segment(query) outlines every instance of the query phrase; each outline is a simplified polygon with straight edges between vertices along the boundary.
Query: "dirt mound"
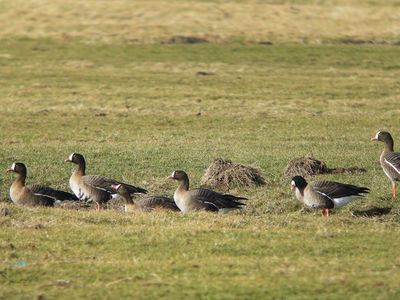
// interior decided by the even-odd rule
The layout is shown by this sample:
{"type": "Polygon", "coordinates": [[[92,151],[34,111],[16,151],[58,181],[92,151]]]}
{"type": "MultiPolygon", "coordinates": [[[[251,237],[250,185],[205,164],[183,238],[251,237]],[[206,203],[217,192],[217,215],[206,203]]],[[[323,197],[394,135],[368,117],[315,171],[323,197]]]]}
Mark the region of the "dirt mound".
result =
{"type": "Polygon", "coordinates": [[[321,161],[315,158],[311,155],[306,155],[306,156],[294,159],[289,162],[285,169],[284,174],[287,177],[292,177],[298,175],[305,177],[310,176],[321,174],[342,173],[356,174],[359,173],[365,173],[366,169],[356,166],[347,168],[339,167],[333,168],[329,168],[324,161],[321,161]]]}
{"type": "Polygon", "coordinates": [[[294,159],[289,162],[283,174],[287,177],[293,177],[297,175],[304,176],[302,177],[309,176],[320,174],[329,173],[329,169],[325,163],[325,162],[316,159],[311,155],[307,155],[307,156],[294,159]]]}
{"type": "Polygon", "coordinates": [[[266,181],[259,170],[253,167],[243,165],[234,163],[230,160],[226,160],[222,158],[216,158],[207,169],[201,180],[202,185],[210,188],[214,188],[222,190],[228,190],[233,187],[244,187],[265,185],[266,181]]]}

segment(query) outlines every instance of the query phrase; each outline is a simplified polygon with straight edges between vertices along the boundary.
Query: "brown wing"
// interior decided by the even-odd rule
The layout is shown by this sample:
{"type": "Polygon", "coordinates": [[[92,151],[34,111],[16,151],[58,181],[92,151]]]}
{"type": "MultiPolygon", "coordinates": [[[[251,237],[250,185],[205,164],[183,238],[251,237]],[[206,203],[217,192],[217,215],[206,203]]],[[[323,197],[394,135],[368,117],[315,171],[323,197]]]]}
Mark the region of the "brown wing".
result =
{"type": "Polygon", "coordinates": [[[32,192],[36,194],[40,194],[54,198],[58,200],[73,200],[75,201],[79,199],[74,195],[70,193],[59,190],[54,189],[47,186],[36,184],[34,184],[29,186],[29,188],[32,192]]]}
{"type": "Polygon", "coordinates": [[[330,209],[334,207],[334,203],[332,199],[326,194],[325,193],[314,190],[312,186],[307,186],[305,190],[304,191],[304,203],[311,208],[326,208],[330,209]]]}
{"type": "Polygon", "coordinates": [[[359,187],[354,185],[339,183],[339,182],[324,180],[313,182],[312,186],[315,191],[320,192],[326,195],[331,198],[340,198],[352,196],[359,196],[361,197],[363,193],[369,193],[369,189],[365,187],[359,187]]]}
{"type": "Polygon", "coordinates": [[[132,185],[120,182],[116,180],[101,176],[95,175],[86,175],[82,177],[82,180],[87,184],[94,187],[105,190],[112,194],[114,194],[117,192],[110,186],[120,184],[124,186],[129,192],[130,194],[141,193],[147,193],[147,190],[144,189],[139,187],[136,187],[132,185]]]}
{"type": "Polygon", "coordinates": [[[142,207],[145,208],[162,208],[171,210],[176,211],[180,211],[179,209],[172,198],[170,198],[162,196],[152,196],[154,197],[149,197],[138,200],[137,199],[137,204],[142,207]]]}
{"type": "Polygon", "coordinates": [[[392,164],[400,171],[400,153],[398,152],[390,152],[385,155],[385,159],[392,164]]]}
{"type": "Polygon", "coordinates": [[[54,206],[55,201],[56,200],[52,198],[44,195],[32,193],[32,197],[25,203],[31,206],[54,206]]]}
{"type": "Polygon", "coordinates": [[[389,172],[390,176],[393,180],[399,180],[400,178],[400,153],[396,152],[388,152],[384,157],[383,163],[386,164],[381,166],[385,169],[385,172],[389,172]]]}
{"type": "Polygon", "coordinates": [[[224,208],[240,208],[241,206],[245,206],[245,203],[240,202],[240,200],[247,200],[247,198],[234,196],[229,194],[223,194],[207,189],[200,188],[196,189],[193,189],[189,191],[190,196],[197,201],[201,202],[205,206],[210,210],[215,211],[224,208]]]}

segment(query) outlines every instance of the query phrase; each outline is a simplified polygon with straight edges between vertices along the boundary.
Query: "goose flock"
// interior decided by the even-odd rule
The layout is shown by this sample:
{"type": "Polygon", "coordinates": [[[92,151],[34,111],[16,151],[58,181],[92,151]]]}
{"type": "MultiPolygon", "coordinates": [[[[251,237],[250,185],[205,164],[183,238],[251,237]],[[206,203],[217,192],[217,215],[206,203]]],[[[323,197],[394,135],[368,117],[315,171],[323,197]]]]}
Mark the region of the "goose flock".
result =
{"type": "MultiPolygon", "coordinates": [[[[151,197],[135,200],[132,196],[136,194],[147,194],[146,189],[98,175],[86,175],[86,162],[84,156],[78,153],[72,153],[65,161],[76,165],[69,180],[70,187],[73,193],[58,190],[40,184],[26,185],[27,169],[23,163],[15,162],[6,170],[17,174],[10,188],[10,198],[14,204],[28,206],[52,206],[61,201],[76,201],[95,202],[97,211],[104,204],[113,198],[120,197],[125,201],[125,212],[137,210],[150,211],[156,208],[185,212],[197,211],[201,210],[224,213],[243,207],[247,198],[217,192],[209,189],[201,188],[189,189],[189,178],[186,172],[181,170],[176,170],[167,178],[178,181],[178,186],[173,195],[173,200],[167,197],[161,196],[151,197]]],[[[325,180],[309,183],[301,176],[294,176],[291,181],[291,187],[297,199],[307,206],[314,209],[321,209],[322,216],[328,217],[331,209],[341,207],[358,198],[362,198],[369,192],[369,188],[325,180]]],[[[394,143],[391,134],[385,131],[378,131],[371,140],[383,142],[385,147],[380,156],[380,163],[384,172],[391,182],[391,190],[392,198],[396,198],[396,182],[400,180],[400,152],[394,152],[394,143]]]]}

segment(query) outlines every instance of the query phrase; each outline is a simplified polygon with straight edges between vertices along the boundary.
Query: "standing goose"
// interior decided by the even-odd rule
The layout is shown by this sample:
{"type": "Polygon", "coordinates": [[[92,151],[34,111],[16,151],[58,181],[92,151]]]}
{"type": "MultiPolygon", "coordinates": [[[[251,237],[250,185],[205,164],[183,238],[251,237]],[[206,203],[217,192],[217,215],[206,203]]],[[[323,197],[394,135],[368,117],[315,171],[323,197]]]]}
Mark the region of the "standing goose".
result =
{"type": "Polygon", "coordinates": [[[170,179],[176,180],[180,183],[174,194],[174,200],[179,209],[183,212],[195,211],[202,210],[220,212],[225,212],[234,209],[238,209],[246,204],[239,201],[248,199],[227,194],[222,194],[208,189],[200,188],[189,190],[189,179],[187,174],[181,170],[176,170],[167,178],[170,179]]]}
{"type": "Polygon", "coordinates": [[[385,144],[384,148],[380,156],[380,163],[383,170],[386,175],[390,180],[392,184],[391,192],[392,194],[392,199],[396,199],[396,182],[400,180],[400,152],[394,152],[394,144],[393,139],[390,133],[385,131],[380,131],[370,140],[375,141],[380,141],[385,144]]]}
{"type": "Polygon", "coordinates": [[[175,211],[179,211],[179,209],[176,205],[173,199],[167,197],[161,196],[155,196],[142,199],[134,201],[131,196],[127,188],[121,184],[113,185],[112,184],[112,188],[115,189],[118,193],[120,195],[124,198],[125,202],[125,212],[131,212],[136,210],[145,211],[150,211],[156,208],[161,208],[170,210],[175,211]]]}
{"type": "Polygon", "coordinates": [[[7,172],[13,172],[18,173],[16,177],[10,188],[10,196],[12,201],[17,204],[31,206],[53,206],[56,200],[78,200],[75,196],[69,193],[62,191],[56,190],[46,186],[35,184],[31,186],[25,186],[25,183],[27,175],[27,171],[26,166],[22,163],[17,162],[13,163],[11,167],[7,169],[7,172]]]}
{"type": "Polygon", "coordinates": [[[295,191],[296,198],[310,208],[322,209],[322,216],[328,217],[329,215],[330,209],[339,208],[347,204],[357,198],[362,198],[364,193],[369,193],[369,189],[365,187],[359,187],[352,185],[331,181],[323,180],[315,182],[312,184],[308,184],[306,180],[301,176],[296,176],[292,178],[291,185],[291,189],[295,191]]]}
{"type": "Polygon", "coordinates": [[[117,195],[117,192],[112,187],[112,185],[122,184],[127,189],[130,194],[141,193],[147,193],[147,190],[114,180],[106,177],[95,175],[85,175],[86,163],[83,155],[77,153],[73,153],[64,161],[73,163],[77,165],[70,178],[70,186],[75,195],[81,200],[86,201],[94,201],[97,205],[97,209],[100,209],[100,204],[109,201],[112,197],[117,195]]]}

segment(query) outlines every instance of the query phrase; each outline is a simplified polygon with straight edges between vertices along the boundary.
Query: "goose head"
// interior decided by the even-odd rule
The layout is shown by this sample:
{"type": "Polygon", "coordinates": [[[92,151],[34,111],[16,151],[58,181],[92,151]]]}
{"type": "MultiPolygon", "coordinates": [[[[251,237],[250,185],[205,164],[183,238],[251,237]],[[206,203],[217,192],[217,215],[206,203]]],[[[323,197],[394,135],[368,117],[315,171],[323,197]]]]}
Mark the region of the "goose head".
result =
{"type": "Polygon", "coordinates": [[[14,172],[18,174],[25,175],[26,175],[27,171],[26,166],[22,163],[18,162],[14,162],[7,170],[7,172],[14,172]]]}
{"type": "Polygon", "coordinates": [[[85,160],[82,154],[77,153],[73,153],[64,161],[66,162],[70,162],[78,165],[85,164],[85,160]]]}
{"type": "Polygon", "coordinates": [[[291,185],[291,189],[294,190],[297,188],[300,189],[304,189],[307,185],[307,181],[301,176],[295,176],[292,178],[291,185]]]}
{"type": "Polygon", "coordinates": [[[375,135],[375,136],[370,139],[373,141],[380,141],[385,143],[392,142],[393,142],[393,139],[390,133],[386,131],[378,131],[375,135]]]}
{"type": "Polygon", "coordinates": [[[170,176],[168,176],[168,179],[181,181],[183,180],[187,180],[188,178],[188,176],[185,171],[180,170],[176,170],[175,172],[174,170],[170,176]]]}
{"type": "Polygon", "coordinates": [[[125,198],[127,199],[131,198],[130,194],[127,188],[121,184],[112,184],[111,187],[113,189],[119,194],[125,198]]]}

